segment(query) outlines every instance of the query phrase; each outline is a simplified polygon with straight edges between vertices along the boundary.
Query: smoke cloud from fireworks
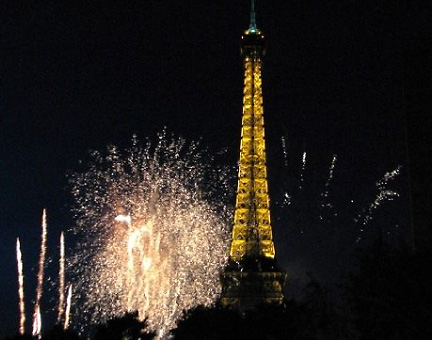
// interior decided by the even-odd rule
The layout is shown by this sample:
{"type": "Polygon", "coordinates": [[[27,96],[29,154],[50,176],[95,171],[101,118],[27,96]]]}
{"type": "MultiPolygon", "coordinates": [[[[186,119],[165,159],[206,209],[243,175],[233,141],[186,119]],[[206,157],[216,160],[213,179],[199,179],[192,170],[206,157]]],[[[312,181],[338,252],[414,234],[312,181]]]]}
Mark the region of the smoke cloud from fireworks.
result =
{"type": "Polygon", "coordinates": [[[134,137],[131,148],[123,151],[111,146],[105,155],[98,152],[92,152],[92,161],[88,171],[73,175],[71,179],[77,222],[75,230],[83,239],[71,263],[71,269],[80,279],[75,282],[75,297],[81,302],[77,312],[82,316],[102,321],[137,309],[140,319],[148,318],[149,329],[158,331],[161,338],[174,326],[184,310],[200,305],[211,305],[220,292],[219,274],[227,260],[228,233],[226,228],[229,215],[224,203],[227,187],[225,170],[215,167],[193,143],[188,145],[183,139],[167,138],[163,132],[154,147],[149,141],[143,148],[134,137]]]}

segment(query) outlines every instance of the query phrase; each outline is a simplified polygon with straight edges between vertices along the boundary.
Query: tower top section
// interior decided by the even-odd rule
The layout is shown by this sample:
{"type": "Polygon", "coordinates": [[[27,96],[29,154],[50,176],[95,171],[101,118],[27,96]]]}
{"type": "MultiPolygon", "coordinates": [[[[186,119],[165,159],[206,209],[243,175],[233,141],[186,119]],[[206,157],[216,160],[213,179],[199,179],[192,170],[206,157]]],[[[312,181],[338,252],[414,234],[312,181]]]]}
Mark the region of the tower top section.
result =
{"type": "Polygon", "coordinates": [[[244,58],[249,57],[262,57],[265,53],[265,41],[264,36],[261,31],[257,28],[256,21],[256,7],[255,0],[251,0],[251,5],[250,22],[249,27],[242,36],[241,53],[244,58]]]}
{"type": "Polygon", "coordinates": [[[248,31],[251,33],[253,33],[257,32],[256,19],[255,4],[255,0],[252,0],[251,3],[251,10],[250,19],[250,23],[248,31]]]}

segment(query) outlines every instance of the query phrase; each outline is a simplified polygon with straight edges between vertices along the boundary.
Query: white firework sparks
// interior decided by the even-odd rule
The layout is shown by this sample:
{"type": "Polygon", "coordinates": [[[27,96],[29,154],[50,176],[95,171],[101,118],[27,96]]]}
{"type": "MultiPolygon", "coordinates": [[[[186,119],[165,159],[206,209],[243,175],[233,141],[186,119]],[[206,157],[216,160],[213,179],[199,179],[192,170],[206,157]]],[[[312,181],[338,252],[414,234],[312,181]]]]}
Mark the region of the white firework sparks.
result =
{"type": "Polygon", "coordinates": [[[284,157],[284,163],[285,167],[288,167],[288,156],[286,141],[284,136],[282,136],[281,139],[282,146],[284,157]]]}
{"type": "MultiPolygon", "coordinates": [[[[321,200],[320,204],[321,210],[319,217],[321,221],[324,219],[322,210],[326,208],[329,209],[333,209],[333,205],[329,200],[329,193],[330,185],[332,181],[334,175],[334,171],[336,164],[337,159],[337,155],[333,153],[333,156],[331,164],[329,170],[327,179],[325,183],[324,190],[321,194],[321,200]]],[[[335,212],[332,214],[337,214],[333,216],[335,216],[338,214],[335,212]]]]}
{"type": "MultiPolygon", "coordinates": [[[[401,169],[400,164],[397,168],[392,171],[386,172],[382,179],[375,183],[378,190],[378,192],[374,200],[364,212],[359,214],[353,221],[358,222],[361,220],[361,227],[360,232],[363,233],[367,225],[373,218],[373,214],[376,209],[378,209],[383,202],[391,201],[400,196],[398,192],[388,189],[387,187],[390,181],[394,180],[400,173],[401,169]]],[[[360,242],[363,236],[359,236],[355,242],[360,242]]]]}
{"type": "Polygon", "coordinates": [[[332,180],[334,175],[334,171],[336,164],[337,159],[337,155],[335,154],[334,153],[332,160],[329,170],[328,178],[327,179],[325,185],[325,191],[320,195],[325,198],[328,197],[329,193],[328,191],[332,180]]]}
{"type": "Polygon", "coordinates": [[[385,189],[389,181],[393,180],[400,174],[402,166],[400,164],[397,168],[392,171],[387,172],[380,181],[377,182],[376,185],[379,189],[385,189]]]}
{"type": "Polygon", "coordinates": [[[290,194],[286,191],[284,193],[283,200],[283,204],[287,206],[291,204],[292,202],[292,198],[290,194]]]}
{"type": "Polygon", "coordinates": [[[173,327],[183,311],[199,305],[211,305],[221,291],[219,275],[227,260],[229,234],[226,227],[229,216],[221,199],[216,199],[216,188],[226,193],[226,182],[218,182],[227,178],[221,169],[213,170],[209,162],[204,160],[204,154],[197,151],[196,144],[187,145],[183,139],[168,139],[161,133],[158,144],[154,147],[149,143],[141,148],[134,137],[132,148],[122,152],[112,146],[105,156],[97,152],[92,153],[93,162],[87,172],[74,175],[71,180],[74,197],[76,201],[77,232],[86,237],[73,261],[72,269],[79,278],[75,284],[75,295],[82,305],[78,313],[100,321],[132,311],[137,310],[141,319],[148,318],[149,328],[158,332],[161,338],[173,327]],[[209,192],[204,190],[210,186],[209,192]]]}
{"type": "Polygon", "coordinates": [[[303,188],[304,178],[304,174],[306,166],[307,155],[306,151],[303,152],[302,161],[302,166],[300,176],[300,182],[299,189],[301,189],[303,188]]]}

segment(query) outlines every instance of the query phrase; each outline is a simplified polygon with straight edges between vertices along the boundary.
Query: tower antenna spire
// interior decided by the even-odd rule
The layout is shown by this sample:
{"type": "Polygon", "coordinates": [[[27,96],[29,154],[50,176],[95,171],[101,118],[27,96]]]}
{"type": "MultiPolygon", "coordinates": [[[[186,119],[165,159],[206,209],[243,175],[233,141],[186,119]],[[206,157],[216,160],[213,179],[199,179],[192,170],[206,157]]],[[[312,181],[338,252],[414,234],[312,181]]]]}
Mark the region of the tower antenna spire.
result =
{"type": "Polygon", "coordinates": [[[249,31],[253,33],[255,33],[257,30],[256,19],[255,0],[251,0],[251,11],[250,20],[249,31]]]}

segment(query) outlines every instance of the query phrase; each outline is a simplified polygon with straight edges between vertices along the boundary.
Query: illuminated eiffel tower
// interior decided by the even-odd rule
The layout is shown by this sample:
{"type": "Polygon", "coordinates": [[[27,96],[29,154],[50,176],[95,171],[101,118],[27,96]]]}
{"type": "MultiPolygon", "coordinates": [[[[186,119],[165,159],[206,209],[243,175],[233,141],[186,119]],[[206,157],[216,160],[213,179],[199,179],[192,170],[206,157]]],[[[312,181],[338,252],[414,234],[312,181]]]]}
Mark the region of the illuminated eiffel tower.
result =
{"type": "Polygon", "coordinates": [[[270,203],[268,191],[263,103],[261,70],[263,57],[265,53],[265,37],[256,25],[255,14],[255,1],[252,0],[250,26],[242,35],[241,50],[245,68],[244,83],[243,108],[237,193],[229,263],[222,276],[222,305],[233,306],[241,310],[253,308],[264,303],[283,303],[283,290],[286,274],[279,270],[274,259],[275,255],[270,216],[270,203]]]}

